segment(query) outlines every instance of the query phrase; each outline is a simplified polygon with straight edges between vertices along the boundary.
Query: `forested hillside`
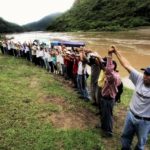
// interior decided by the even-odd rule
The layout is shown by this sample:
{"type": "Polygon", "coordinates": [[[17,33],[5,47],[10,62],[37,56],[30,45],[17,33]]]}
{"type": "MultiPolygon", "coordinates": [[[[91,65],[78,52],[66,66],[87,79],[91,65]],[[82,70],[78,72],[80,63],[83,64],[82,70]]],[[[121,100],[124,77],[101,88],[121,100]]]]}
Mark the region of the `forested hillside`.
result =
{"type": "Polygon", "coordinates": [[[19,32],[23,32],[24,31],[23,27],[20,26],[16,24],[9,22],[6,21],[2,18],[0,18],[0,33],[6,33],[19,32]]]}
{"type": "Polygon", "coordinates": [[[56,17],[60,16],[62,14],[60,13],[54,13],[56,14],[51,14],[43,18],[38,21],[27,24],[23,26],[25,29],[25,30],[34,31],[41,31],[46,30],[46,29],[52,21],[56,19],[56,17]]]}
{"type": "Polygon", "coordinates": [[[149,26],[150,24],[150,0],[123,0],[125,1],[117,0],[76,0],[72,8],[67,12],[63,15],[58,18],[52,23],[50,25],[47,30],[58,31],[76,31],[81,30],[85,31],[89,30],[98,31],[104,30],[109,31],[121,30],[127,28],[132,28],[142,26],[149,26]]]}

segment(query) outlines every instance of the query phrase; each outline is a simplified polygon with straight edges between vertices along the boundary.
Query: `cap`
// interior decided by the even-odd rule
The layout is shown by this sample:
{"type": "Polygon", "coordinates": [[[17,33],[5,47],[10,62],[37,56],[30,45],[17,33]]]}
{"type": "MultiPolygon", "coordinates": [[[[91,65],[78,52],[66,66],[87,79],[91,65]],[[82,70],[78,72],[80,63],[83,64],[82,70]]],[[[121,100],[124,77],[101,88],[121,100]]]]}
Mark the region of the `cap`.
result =
{"type": "Polygon", "coordinates": [[[91,54],[90,52],[90,56],[97,57],[99,57],[99,54],[96,52],[92,52],[91,54]]]}
{"type": "Polygon", "coordinates": [[[71,55],[71,53],[72,52],[68,51],[65,53],[71,55]]]}
{"type": "Polygon", "coordinates": [[[142,68],[140,69],[144,71],[144,74],[149,75],[150,75],[150,66],[146,68],[142,68]]]}
{"type": "Polygon", "coordinates": [[[80,55],[78,54],[74,55],[77,57],[80,57],[80,55]]]}

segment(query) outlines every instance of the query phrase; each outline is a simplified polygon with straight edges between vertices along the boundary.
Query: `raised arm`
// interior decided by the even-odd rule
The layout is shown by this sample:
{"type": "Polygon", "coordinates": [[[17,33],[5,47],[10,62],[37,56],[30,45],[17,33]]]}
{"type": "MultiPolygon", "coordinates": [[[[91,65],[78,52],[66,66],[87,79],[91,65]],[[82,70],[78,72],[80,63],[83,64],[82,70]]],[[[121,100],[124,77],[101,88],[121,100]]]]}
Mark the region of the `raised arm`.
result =
{"type": "Polygon", "coordinates": [[[112,48],[111,51],[115,54],[119,61],[122,66],[130,73],[133,67],[131,65],[127,59],[119,52],[115,46],[110,47],[112,48]]]}

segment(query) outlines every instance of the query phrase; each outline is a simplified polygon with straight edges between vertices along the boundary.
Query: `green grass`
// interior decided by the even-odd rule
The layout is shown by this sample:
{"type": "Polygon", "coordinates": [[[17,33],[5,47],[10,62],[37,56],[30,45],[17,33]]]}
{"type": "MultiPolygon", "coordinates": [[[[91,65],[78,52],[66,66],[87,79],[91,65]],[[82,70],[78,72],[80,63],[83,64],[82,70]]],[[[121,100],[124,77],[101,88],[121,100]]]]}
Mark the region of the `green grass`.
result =
{"type": "Polygon", "coordinates": [[[129,107],[129,103],[131,99],[133,92],[134,91],[125,87],[124,88],[123,93],[121,97],[121,104],[122,104],[127,107],[128,105],[129,107]]]}
{"type": "Polygon", "coordinates": [[[41,114],[51,115],[53,113],[58,113],[62,111],[59,106],[54,103],[46,102],[38,102],[44,99],[43,97],[48,95],[51,99],[57,97],[63,99],[69,103],[71,107],[66,109],[73,111],[78,107],[91,108],[90,104],[85,104],[84,102],[80,102],[77,98],[77,94],[70,89],[65,87],[61,82],[57,81],[54,77],[43,70],[22,59],[16,59],[12,57],[0,55],[0,60],[0,122],[0,150],[58,150],[62,149],[67,150],[74,150],[78,149],[82,150],[103,149],[101,142],[100,134],[97,131],[90,128],[84,129],[67,129],[55,128],[50,121],[48,122],[41,118],[41,114]]]}
{"type": "MultiPolygon", "coordinates": [[[[78,94],[62,82],[54,75],[49,74],[44,70],[22,59],[18,59],[8,56],[4,56],[0,55],[0,150],[101,150],[105,149],[107,150],[111,149],[120,148],[120,133],[123,126],[120,126],[116,121],[115,125],[121,129],[115,129],[116,134],[113,139],[114,143],[106,139],[101,138],[101,133],[100,131],[89,126],[85,128],[63,128],[55,126],[48,118],[52,115],[62,113],[60,112],[70,113],[70,112],[74,114],[79,113],[86,109],[86,113],[95,113],[96,111],[94,107],[90,103],[86,103],[78,99],[78,94]]],[[[117,105],[115,113],[115,117],[119,118],[121,117],[119,113],[121,109],[126,110],[130,100],[133,91],[129,89],[125,88],[122,97],[121,103],[117,105]]],[[[124,117],[121,119],[124,120],[124,117]]],[[[99,120],[97,117],[97,121],[99,120]]]]}

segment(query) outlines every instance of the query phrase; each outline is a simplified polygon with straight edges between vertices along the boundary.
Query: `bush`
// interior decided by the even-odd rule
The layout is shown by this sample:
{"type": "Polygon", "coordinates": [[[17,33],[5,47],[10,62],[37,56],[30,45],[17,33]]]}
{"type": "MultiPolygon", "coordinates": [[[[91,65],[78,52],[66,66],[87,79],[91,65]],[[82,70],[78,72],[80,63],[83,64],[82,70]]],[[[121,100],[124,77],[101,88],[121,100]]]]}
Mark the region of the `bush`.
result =
{"type": "Polygon", "coordinates": [[[147,23],[143,18],[137,17],[136,18],[132,18],[129,20],[128,21],[126,24],[126,26],[133,28],[134,27],[143,26],[148,25],[148,21],[147,23]]]}
{"type": "Polygon", "coordinates": [[[102,30],[107,31],[119,31],[124,29],[119,25],[114,26],[116,25],[108,25],[110,26],[103,27],[102,30]]]}

